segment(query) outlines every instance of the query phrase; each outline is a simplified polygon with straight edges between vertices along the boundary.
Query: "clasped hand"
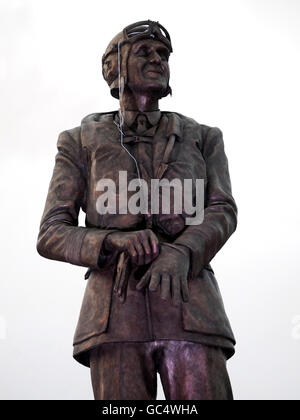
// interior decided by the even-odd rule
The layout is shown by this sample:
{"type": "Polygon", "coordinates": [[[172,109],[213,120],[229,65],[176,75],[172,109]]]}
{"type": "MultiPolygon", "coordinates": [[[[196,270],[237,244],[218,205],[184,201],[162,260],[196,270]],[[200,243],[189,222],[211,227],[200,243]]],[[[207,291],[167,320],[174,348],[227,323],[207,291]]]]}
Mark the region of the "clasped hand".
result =
{"type": "Polygon", "coordinates": [[[125,251],[130,257],[132,264],[137,265],[146,265],[152,262],[149,268],[137,285],[137,290],[141,290],[148,285],[150,291],[155,292],[160,288],[160,294],[162,299],[166,300],[172,298],[173,304],[177,306],[182,299],[186,303],[189,299],[188,280],[189,264],[189,252],[187,248],[180,246],[169,246],[163,243],[160,245],[157,237],[151,229],[145,229],[145,230],[129,232],[114,232],[108,235],[105,242],[105,246],[108,251],[118,250],[119,251],[125,251]]]}
{"type": "Polygon", "coordinates": [[[137,265],[139,266],[148,264],[156,258],[159,254],[159,243],[158,239],[151,229],[145,229],[145,230],[125,232],[116,232],[110,233],[107,237],[105,241],[105,246],[106,250],[111,252],[116,250],[120,252],[125,251],[129,256],[133,265],[137,265]]]}

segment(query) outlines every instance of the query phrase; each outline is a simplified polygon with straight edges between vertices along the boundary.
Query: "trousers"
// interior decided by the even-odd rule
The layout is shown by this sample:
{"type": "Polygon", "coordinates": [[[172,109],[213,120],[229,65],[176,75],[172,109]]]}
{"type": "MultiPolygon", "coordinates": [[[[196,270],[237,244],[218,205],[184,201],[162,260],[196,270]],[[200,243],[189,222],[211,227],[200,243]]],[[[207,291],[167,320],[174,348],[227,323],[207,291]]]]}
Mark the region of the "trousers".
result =
{"type": "Polygon", "coordinates": [[[90,367],[92,383],[95,400],[155,400],[157,393],[157,374],[159,372],[166,400],[233,400],[232,390],[226,366],[226,358],[221,348],[209,346],[193,342],[170,340],[157,340],[159,341],[142,342],[103,343],[90,351],[90,367]]]}

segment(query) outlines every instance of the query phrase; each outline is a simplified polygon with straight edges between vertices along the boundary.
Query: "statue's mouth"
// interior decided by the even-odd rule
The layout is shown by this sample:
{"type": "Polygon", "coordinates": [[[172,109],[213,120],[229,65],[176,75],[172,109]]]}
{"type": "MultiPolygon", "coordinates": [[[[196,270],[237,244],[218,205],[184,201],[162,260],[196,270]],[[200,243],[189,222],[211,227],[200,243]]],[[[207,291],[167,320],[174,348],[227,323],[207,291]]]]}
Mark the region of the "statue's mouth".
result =
{"type": "Polygon", "coordinates": [[[152,73],[162,75],[163,73],[163,72],[160,68],[156,67],[155,68],[151,67],[148,67],[145,72],[146,74],[148,73],[152,73]]]}

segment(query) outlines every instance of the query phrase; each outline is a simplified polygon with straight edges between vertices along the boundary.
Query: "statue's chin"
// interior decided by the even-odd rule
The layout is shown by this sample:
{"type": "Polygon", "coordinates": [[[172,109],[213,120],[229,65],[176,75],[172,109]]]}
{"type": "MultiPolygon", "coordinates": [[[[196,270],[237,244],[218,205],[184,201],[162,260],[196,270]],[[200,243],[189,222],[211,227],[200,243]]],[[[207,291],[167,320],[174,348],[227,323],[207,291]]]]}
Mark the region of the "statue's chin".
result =
{"type": "Polygon", "coordinates": [[[150,80],[149,83],[139,86],[133,86],[128,88],[133,92],[133,93],[146,96],[148,97],[152,97],[161,98],[163,94],[166,90],[167,88],[168,87],[160,83],[158,83],[154,80],[150,80]]]}

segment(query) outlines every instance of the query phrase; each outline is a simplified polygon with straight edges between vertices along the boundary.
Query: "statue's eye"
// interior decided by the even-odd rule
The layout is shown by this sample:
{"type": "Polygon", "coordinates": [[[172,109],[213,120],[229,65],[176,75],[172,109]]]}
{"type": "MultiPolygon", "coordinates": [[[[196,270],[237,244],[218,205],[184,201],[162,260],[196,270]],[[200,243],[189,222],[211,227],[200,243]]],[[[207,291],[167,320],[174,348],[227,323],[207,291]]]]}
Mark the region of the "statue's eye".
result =
{"type": "Polygon", "coordinates": [[[148,52],[146,48],[140,48],[137,54],[138,56],[142,57],[146,57],[148,54],[148,52]]]}
{"type": "Polygon", "coordinates": [[[168,52],[164,49],[163,49],[159,51],[159,54],[162,60],[167,61],[168,61],[169,57],[169,56],[168,52]]]}

